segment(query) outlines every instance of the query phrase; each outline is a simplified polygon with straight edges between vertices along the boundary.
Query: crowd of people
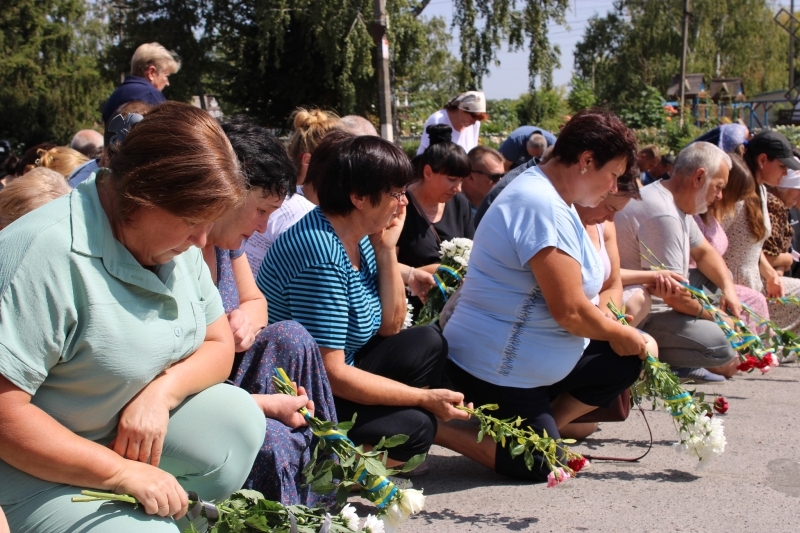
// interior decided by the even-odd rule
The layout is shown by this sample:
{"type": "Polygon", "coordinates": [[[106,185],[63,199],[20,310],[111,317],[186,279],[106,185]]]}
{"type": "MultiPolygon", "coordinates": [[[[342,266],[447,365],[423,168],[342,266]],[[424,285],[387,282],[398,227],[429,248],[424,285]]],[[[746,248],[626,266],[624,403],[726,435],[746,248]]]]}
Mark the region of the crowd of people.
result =
{"type": "Polygon", "coordinates": [[[607,407],[637,380],[647,353],[666,361],[684,381],[721,383],[737,374],[737,355],[721,329],[681,284],[687,281],[719,296],[719,308],[759,329],[741,303],[790,332],[800,333],[800,309],[773,299],[800,294],[796,227],[800,194],[800,161],[786,137],[768,130],[751,137],[743,126],[717,128],[670,157],[654,146],[638,147],[634,133],[611,112],[590,108],[574,115],[557,134],[532,125],[516,129],[497,150],[478,144],[480,123],[488,118],[483,92],[459,94],[428,119],[416,158],[380,137],[367,119],[313,109],[297,109],[288,146],[244,115],[217,121],[202,109],[164,100],[160,92],[181,61],[155,42],[138,48],[128,77],[107,102],[104,133],[78,131],[69,147],[39,144],[16,158],[7,143],[0,144],[6,175],[0,191],[0,501],[0,525],[15,532],[106,531],[182,531],[187,525],[187,490],[217,500],[244,486],[285,504],[334,506],[332,497],[313,493],[301,473],[312,457],[315,438],[297,409],[304,407],[329,422],[356,420],[348,438],[368,448],[399,433],[409,438],[389,452],[388,466],[400,465],[438,443],[510,478],[544,483],[549,471],[540,456],[531,468],[490,439],[481,440],[459,405],[499,404],[499,418],[523,417],[534,430],[556,437],[588,437],[598,425],[573,422],[599,407],[607,407]],[[443,241],[474,238],[468,276],[438,324],[405,328],[409,302],[416,313],[433,285],[443,241]],[[143,506],[69,502],[83,487],[134,495],[143,506]],[[297,386],[298,396],[278,394],[271,378],[282,367],[297,386]],[[621,326],[607,308],[609,302],[625,308],[633,327],[621,326]]]}

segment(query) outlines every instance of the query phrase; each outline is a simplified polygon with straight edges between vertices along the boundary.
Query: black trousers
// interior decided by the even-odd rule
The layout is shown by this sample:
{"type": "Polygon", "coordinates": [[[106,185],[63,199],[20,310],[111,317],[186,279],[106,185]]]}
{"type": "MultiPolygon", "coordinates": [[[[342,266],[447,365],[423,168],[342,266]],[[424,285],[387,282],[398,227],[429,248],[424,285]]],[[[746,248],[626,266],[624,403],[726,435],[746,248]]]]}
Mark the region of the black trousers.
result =
{"type": "MultiPolygon", "coordinates": [[[[431,326],[410,328],[390,337],[373,337],[355,356],[355,366],[365,371],[397,381],[413,387],[439,388],[447,353],[447,343],[438,328],[431,326]]],[[[347,435],[357,444],[377,444],[380,438],[403,434],[410,438],[402,445],[389,450],[389,457],[399,461],[405,461],[418,454],[427,453],[434,440],[438,426],[434,415],[420,408],[371,405],[365,405],[334,396],[338,421],[349,421],[357,413],[356,423],[347,435]]]]}
{"type": "MultiPolygon", "coordinates": [[[[446,370],[448,377],[457,389],[465,395],[465,403],[472,402],[477,406],[488,404],[498,404],[500,410],[490,413],[500,419],[520,416],[525,420],[523,427],[531,426],[540,436],[545,429],[550,437],[560,437],[550,406],[551,401],[566,391],[582,403],[598,407],[609,407],[617,396],[636,381],[641,369],[641,361],[636,357],[622,357],[613,352],[608,342],[592,341],[572,371],[562,380],[551,385],[532,388],[520,388],[500,386],[484,381],[463,370],[450,360],[447,364],[446,370]]],[[[495,472],[514,478],[536,482],[545,482],[549,471],[540,454],[535,454],[536,460],[532,470],[528,470],[521,455],[512,459],[508,450],[497,444],[495,472]]]]}

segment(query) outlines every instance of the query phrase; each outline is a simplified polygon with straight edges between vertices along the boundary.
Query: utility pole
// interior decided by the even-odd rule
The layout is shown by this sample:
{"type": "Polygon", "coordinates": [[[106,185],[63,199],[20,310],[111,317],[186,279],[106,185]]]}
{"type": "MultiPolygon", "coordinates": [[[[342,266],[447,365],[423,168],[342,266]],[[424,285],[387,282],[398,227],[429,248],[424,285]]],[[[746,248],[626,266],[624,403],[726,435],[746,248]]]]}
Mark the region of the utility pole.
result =
{"type": "Polygon", "coordinates": [[[377,73],[378,77],[378,97],[380,124],[380,134],[383,139],[393,142],[392,111],[389,54],[389,44],[387,36],[387,31],[389,22],[386,10],[386,0],[374,0],[374,19],[372,27],[373,38],[377,47],[378,55],[377,73]]]}
{"type": "Polygon", "coordinates": [[[789,90],[794,86],[794,0],[789,3],[789,10],[792,14],[789,18],[789,90]]]}
{"type": "Polygon", "coordinates": [[[684,0],[684,17],[682,54],[681,61],[680,88],[680,120],[679,122],[681,129],[684,125],[685,86],[686,82],[686,60],[688,44],[688,39],[690,10],[690,0],[684,0]]]}

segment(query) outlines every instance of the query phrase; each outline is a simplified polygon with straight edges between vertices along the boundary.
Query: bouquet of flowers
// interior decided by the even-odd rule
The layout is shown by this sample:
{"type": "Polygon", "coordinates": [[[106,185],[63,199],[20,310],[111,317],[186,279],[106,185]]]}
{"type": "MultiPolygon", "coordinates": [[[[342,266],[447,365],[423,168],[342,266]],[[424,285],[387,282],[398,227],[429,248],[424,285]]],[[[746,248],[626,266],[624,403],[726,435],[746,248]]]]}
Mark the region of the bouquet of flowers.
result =
{"type": "Polygon", "coordinates": [[[480,423],[480,428],[477,441],[481,442],[484,436],[488,436],[505,448],[508,444],[511,457],[523,456],[527,469],[532,469],[535,461],[534,452],[541,453],[550,470],[547,487],[553,487],[574,476],[589,463],[582,455],[571,451],[566,445],[574,443],[574,439],[555,439],[548,436],[546,432],[541,437],[529,426],[525,429],[521,427],[525,419],[519,418],[499,419],[484,412],[499,409],[498,405],[489,404],[473,409],[463,406],[456,407],[477,418],[480,423]],[[557,451],[560,449],[567,464],[560,462],[557,451]]]}
{"type": "MultiPolygon", "coordinates": [[[[726,441],[721,420],[713,417],[713,407],[705,402],[702,394],[695,395],[682,388],[677,377],[672,372],[669,365],[660,361],[648,354],[644,362],[644,377],[631,388],[633,399],[638,405],[643,397],[650,399],[655,407],[662,406],[672,417],[679,435],[679,441],[676,446],[679,452],[699,457],[698,468],[705,468],[718,455],[724,452],[726,441]]],[[[619,322],[628,325],[624,314],[610,301],[608,306],[619,322]]],[[[723,410],[728,410],[726,401],[723,410]]],[[[724,406],[720,403],[719,410],[724,406]]]]}
{"type": "MultiPolygon", "coordinates": [[[[790,356],[794,353],[800,354],[800,338],[792,332],[781,329],[774,322],[759,315],[750,307],[745,304],[742,304],[744,310],[755,320],[759,327],[763,326],[764,329],[761,337],[764,343],[772,348],[773,354],[781,354],[785,358],[790,356]]],[[[778,366],[776,361],[772,366],[778,366]]]]}
{"type": "Polygon", "coordinates": [[[440,254],[441,262],[433,276],[436,285],[429,290],[426,302],[420,312],[416,325],[425,325],[436,321],[445,304],[461,285],[466,275],[473,241],[465,238],[457,238],[441,243],[440,254]]]}
{"type": "MultiPolygon", "coordinates": [[[[425,460],[425,455],[414,456],[399,469],[386,468],[387,449],[403,444],[409,438],[405,435],[398,435],[380,440],[371,451],[365,451],[363,445],[357,446],[346,436],[355,421],[334,423],[316,418],[303,406],[299,411],[307,421],[312,431],[318,438],[318,443],[312,454],[311,460],[303,473],[312,490],[320,494],[336,493],[337,502],[341,505],[345,503],[352,487],[358,484],[361,488],[361,496],[378,506],[377,518],[371,522],[370,531],[392,533],[413,514],[417,514],[424,508],[425,498],[421,491],[412,489],[400,489],[387,477],[396,473],[411,471],[425,460]],[[338,464],[333,460],[318,461],[318,457],[331,451],[338,459],[338,464]]],[[[278,368],[272,380],[280,394],[296,395],[296,390],[283,369],[278,368]]]]}
{"type": "MultiPolygon", "coordinates": [[[[345,506],[337,515],[332,515],[322,508],[310,508],[300,505],[285,506],[277,502],[264,499],[260,492],[249,490],[241,490],[234,493],[226,500],[216,503],[200,500],[195,493],[189,493],[190,510],[187,516],[192,519],[202,515],[207,519],[209,526],[208,533],[346,533],[354,532],[371,533],[382,533],[383,529],[379,525],[375,525],[376,519],[370,515],[362,523],[352,506],[345,506]]],[[[126,502],[138,507],[139,503],[133,496],[83,490],[81,496],[72,498],[72,502],[111,501],[126,502]]],[[[191,524],[188,533],[197,533],[197,529],[191,524]]]]}

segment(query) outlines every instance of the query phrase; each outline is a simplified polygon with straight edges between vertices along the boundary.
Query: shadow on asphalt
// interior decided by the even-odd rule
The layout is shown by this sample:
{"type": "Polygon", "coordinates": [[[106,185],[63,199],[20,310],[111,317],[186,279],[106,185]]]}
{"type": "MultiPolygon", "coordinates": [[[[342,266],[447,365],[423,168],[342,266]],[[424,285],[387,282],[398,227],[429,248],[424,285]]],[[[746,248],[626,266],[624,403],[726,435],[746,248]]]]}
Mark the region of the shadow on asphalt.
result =
{"type": "MultiPolygon", "coordinates": [[[[700,477],[684,471],[669,469],[661,472],[635,473],[619,470],[608,472],[595,472],[591,471],[581,472],[581,477],[598,480],[607,480],[614,479],[626,481],[643,480],[649,481],[679,483],[687,483],[700,479],[700,477]]],[[[617,463],[621,465],[625,463],[617,463]]]]}
{"type": "Polygon", "coordinates": [[[520,531],[526,529],[532,524],[539,522],[539,518],[531,517],[524,518],[503,516],[498,513],[490,513],[488,514],[478,513],[471,515],[460,514],[449,509],[444,509],[439,512],[423,512],[416,516],[413,521],[409,523],[410,528],[416,520],[416,522],[424,521],[427,525],[432,524],[436,521],[446,520],[452,523],[459,524],[467,524],[477,526],[503,526],[510,531],[520,531]]]}

